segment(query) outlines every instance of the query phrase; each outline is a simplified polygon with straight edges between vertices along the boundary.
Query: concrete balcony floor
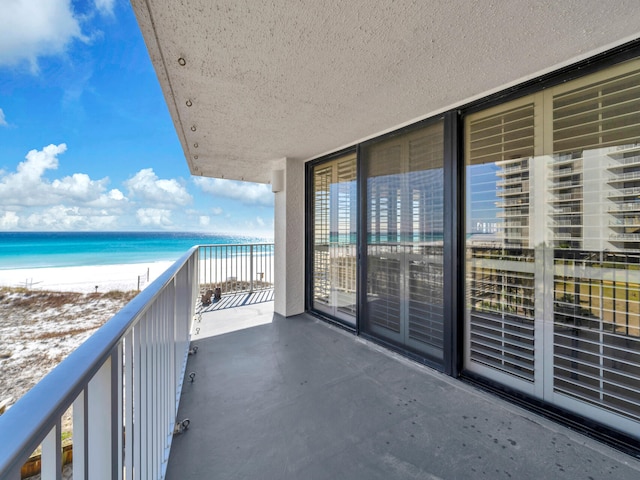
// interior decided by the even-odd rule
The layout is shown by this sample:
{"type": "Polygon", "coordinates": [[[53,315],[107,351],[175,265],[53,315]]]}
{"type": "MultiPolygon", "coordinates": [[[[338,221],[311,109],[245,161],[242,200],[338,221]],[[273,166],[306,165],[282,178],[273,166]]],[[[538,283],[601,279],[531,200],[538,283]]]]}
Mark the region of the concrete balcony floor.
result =
{"type": "Polygon", "coordinates": [[[408,360],[305,314],[286,319],[273,314],[273,302],[204,313],[192,341],[199,347],[197,354],[189,357],[187,372],[196,372],[195,382],[185,381],[178,419],[190,418],[190,429],[174,438],[167,474],[167,479],[475,479],[640,479],[640,461],[477,389],[408,360]]]}

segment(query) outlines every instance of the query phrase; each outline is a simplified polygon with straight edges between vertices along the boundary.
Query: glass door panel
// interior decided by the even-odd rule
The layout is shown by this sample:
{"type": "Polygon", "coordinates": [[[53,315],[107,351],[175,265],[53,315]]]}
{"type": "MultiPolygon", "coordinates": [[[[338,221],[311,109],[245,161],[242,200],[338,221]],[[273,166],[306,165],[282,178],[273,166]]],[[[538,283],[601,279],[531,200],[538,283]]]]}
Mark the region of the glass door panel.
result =
{"type": "Polygon", "coordinates": [[[315,166],[312,171],[313,181],[313,237],[312,308],[355,326],[356,304],[356,239],[356,212],[357,200],[356,177],[356,157],[354,153],[315,166]]]}
{"type": "Polygon", "coordinates": [[[439,123],[363,148],[363,164],[366,171],[366,202],[367,248],[365,313],[362,326],[365,331],[387,342],[438,361],[443,357],[443,128],[439,123]]]}
{"type": "Polygon", "coordinates": [[[640,118],[640,61],[635,60],[469,116],[465,120],[466,194],[466,257],[465,368],[507,386],[637,436],[640,416],[640,118]]]}
{"type": "Polygon", "coordinates": [[[536,247],[540,242],[544,228],[536,228],[530,213],[536,209],[535,189],[542,187],[537,174],[543,166],[542,158],[536,158],[535,132],[538,127],[535,111],[539,97],[529,97],[467,117],[466,156],[467,199],[466,268],[466,368],[531,394],[542,388],[536,376],[536,356],[541,350],[537,344],[541,333],[536,331],[535,312],[544,302],[536,297],[536,280],[542,282],[544,257],[536,247]]]}

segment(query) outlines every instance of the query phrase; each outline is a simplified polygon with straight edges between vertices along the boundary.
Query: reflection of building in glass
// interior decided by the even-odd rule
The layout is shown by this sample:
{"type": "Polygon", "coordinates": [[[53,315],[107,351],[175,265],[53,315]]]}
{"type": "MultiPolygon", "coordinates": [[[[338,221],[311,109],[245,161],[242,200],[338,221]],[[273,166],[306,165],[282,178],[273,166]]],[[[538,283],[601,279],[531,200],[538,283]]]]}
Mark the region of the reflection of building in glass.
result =
{"type": "Polygon", "coordinates": [[[581,152],[558,155],[554,156],[549,166],[549,201],[551,216],[549,223],[551,234],[550,243],[557,248],[581,248],[583,237],[583,192],[583,160],[581,152]]]}
{"type": "MultiPolygon", "coordinates": [[[[543,159],[527,158],[516,158],[494,162],[500,168],[495,171],[495,187],[499,200],[495,202],[500,241],[506,246],[527,246],[534,243],[534,233],[530,223],[535,216],[541,215],[540,204],[548,213],[546,242],[556,248],[599,250],[637,250],[640,246],[640,145],[633,145],[554,154],[547,163],[543,159]],[[536,177],[532,172],[542,172],[541,178],[547,179],[547,186],[542,190],[534,188],[536,177]],[[536,202],[536,195],[543,196],[543,202],[536,202]]],[[[475,233],[487,233],[491,231],[480,227],[493,224],[490,217],[484,217],[482,222],[476,222],[475,233]]]]}
{"type": "Polygon", "coordinates": [[[620,249],[629,249],[638,250],[640,246],[640,145],[634,144],[622,146],[607,154],[611,160],[608,170],[609,177],[606,182],[610,188],[607,193],[608,201],[607,205],[609,216],[609,241],[611,245],[620,249]]]}
{"type": "Polygon", "coordinates": [[[466,154],[469,204],[467,246],[467,367],[480,374],[546,400],[580,411],[587,405],[636,421],[640,419],[640,352],[640,131],[640,70],[620,71],[617,76],[576,85],[567,84],[467,117],[466,154]],[[471,225],[486,224],[498,222],[497,234],[490,235],[471,225]],[[493,210],[487,204],[494,191],[493,210]]]}
{"type": "Polygon", "coordinates": [[[502,160],[494,163],[501,168],[495,174],[501,179],[496,183],[497,193],[501,200],[495,204],[499,210],[499,216],[503,219],[501,236],[505,245],[521,246],[528,247],[530,242],[529,227],[530,196],[529,181],[529,158],[516,157],[508,160],[502,160]]]}
{"type": "Polygon", "coordinates": [[[555,155],[550,166],[550,185],[549,189],[551,210],[550,228],[553,245],[558,248],[580,248],[600,250],[618,250],[637,249],[640,245],[640,147],[627,146],[571,152],[555,155]]]}
{"type": "Polygon", "coordinates": [[[366,178],[366,224],[367,238],[366,269],[366,299],[363,330],[381,337],[387,341],[431,358],[439,359],[443,358],[444,312],[443,272],[444,186],[442,127],[441,122],[393,137],[388,141],[372,144],[361,152],[366,178]]]}

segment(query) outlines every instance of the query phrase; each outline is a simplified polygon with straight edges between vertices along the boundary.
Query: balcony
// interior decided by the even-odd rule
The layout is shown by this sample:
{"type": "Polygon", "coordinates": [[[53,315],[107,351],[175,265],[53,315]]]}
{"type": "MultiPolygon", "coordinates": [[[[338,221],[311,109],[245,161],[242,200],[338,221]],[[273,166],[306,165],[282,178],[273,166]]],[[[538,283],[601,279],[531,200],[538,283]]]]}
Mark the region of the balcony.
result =
{"type": "Polygon", "coordinates": [[[577,434],[465,384],[424,367],[305,314],[289,318],[273,315],[265,305],[203,315],[200,337],[191,340],[199,347],[197,355],[190,356],[187,371],[196,373],[194,382],[184,383],[178,419],[190,418],[190,429],[174,438],[167,474],[168,479],[224,478],[333,479],[479,478],[483,472],[493,478],[597,478],[614,469],[618,478],[637,478],[639,462],[618,463],[626,458],[577,434]],[[217,323],[246,322],[249,317],[258,325],[217,335],[217,323]]]}
{"type": "Polygon", "coordinates": [[[615,479],[638,479],[639,461],[458,380],[450,378],[306,314],[286,318],[273,314],[273,302],[251,302],[268,291],[223,293],[220,301],[201,306],[201,292],[218,283],[211,276],[203,278],[204,252],[194,248],[0,418],[0,479],[18,480],[20,466],[35,447],[43,441],[43,479],[61,479],[59,418],[68,405],[74,403],[74,478],[144,478],[193,479],[210,478],[347,479],[466,478],[602,478],[615,473],[615,479]],[[226,296],[243,298],[244,307],[219,309],[226,296]],[[12,432],[12,442],[7,442],[6,432],[12,432]]]}

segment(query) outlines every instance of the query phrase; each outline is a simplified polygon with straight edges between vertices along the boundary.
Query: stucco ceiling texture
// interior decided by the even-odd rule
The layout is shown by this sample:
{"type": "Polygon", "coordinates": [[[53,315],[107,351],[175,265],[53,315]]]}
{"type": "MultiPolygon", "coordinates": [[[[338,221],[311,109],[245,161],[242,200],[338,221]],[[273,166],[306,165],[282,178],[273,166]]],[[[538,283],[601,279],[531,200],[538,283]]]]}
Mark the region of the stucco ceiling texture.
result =
{"type": "Polygon", "coordinates": [[[306,160],[447,109],[640,36],[640,3],[636,0],[498,0],[490,1],[452,0],[430,1],[355,0],[221,1],[201,0],[132,0],[139,22],[192,174],[268,183],[274,162],[285,157],[306,160]]]}

